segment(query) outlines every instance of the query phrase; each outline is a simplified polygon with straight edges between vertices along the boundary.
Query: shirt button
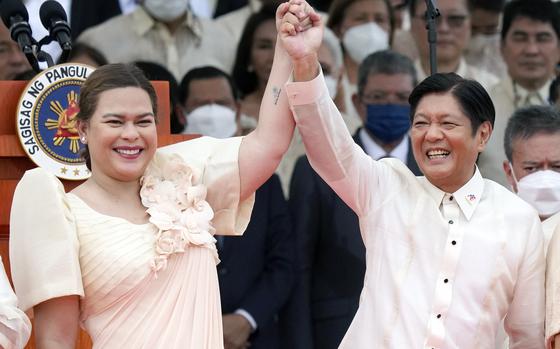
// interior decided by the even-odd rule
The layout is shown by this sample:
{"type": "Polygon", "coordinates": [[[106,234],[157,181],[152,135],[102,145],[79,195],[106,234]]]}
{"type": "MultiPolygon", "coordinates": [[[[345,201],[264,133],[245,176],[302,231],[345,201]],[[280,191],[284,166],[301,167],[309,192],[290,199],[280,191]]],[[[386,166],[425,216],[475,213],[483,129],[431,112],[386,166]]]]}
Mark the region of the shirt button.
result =
{"type": "Polygon", "coordinates": [[[439,319],[441,318],[441,314],[437,314],[436,318],[437,316],[437,319],[439,319]]]}
{"type": "Polygon", "coordinates": [[[449,224],[453,224],[455,222],[453,220],[449,220],[448,222],[449,224]]]}
{"type": "Polygon", "coordinates": [[[449,201],[452,201],[453,200],[453,196],[450,196],[449,199],[449,201]]]}
{"type": "Polygon", "coordinates": [[[456,245],[456,241],[454,239],[451,243],[452,245],[456,245]]]}
{"type": "Polygon", "coordinates": [[[449,280],[446,278],[445,280],[444,278],[444,283],[448,283],[449,280]]]}

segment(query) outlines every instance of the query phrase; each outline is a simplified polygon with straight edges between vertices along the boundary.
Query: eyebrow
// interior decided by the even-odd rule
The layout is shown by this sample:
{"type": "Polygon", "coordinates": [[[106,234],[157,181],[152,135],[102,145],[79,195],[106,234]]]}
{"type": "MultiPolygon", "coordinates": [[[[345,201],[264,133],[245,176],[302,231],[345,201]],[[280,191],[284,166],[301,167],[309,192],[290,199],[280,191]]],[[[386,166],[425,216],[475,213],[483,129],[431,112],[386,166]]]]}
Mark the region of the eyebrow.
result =
{"type": "MultiPolygon", "coordinates": [[[[127,115],[122,114],[112,113],[107,113],[102,116],[102,118],[115,117],[119,118],[123,118],[127,115]]],[[[151,112],[146,112],[148,113],[144,113],[136,115],[134,116],[137,118],[141,118],[149,116],[155,117],[153,113],[151,112]]]]}

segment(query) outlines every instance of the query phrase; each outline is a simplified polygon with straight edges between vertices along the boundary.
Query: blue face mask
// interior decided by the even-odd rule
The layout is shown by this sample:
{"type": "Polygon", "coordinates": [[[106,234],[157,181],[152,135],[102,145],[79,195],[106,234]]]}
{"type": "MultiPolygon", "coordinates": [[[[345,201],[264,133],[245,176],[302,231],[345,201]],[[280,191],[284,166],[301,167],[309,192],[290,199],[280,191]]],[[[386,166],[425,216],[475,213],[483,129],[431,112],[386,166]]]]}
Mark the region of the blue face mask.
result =
{"type": "Polygon", "coordinates": [[[386,104],[367,104],[367,116],[365,126],[367,130],[384,143],[390,143],[399,139],[407,133],[411,125],[410,116],[410,108],[408,105],[386,104]]]}

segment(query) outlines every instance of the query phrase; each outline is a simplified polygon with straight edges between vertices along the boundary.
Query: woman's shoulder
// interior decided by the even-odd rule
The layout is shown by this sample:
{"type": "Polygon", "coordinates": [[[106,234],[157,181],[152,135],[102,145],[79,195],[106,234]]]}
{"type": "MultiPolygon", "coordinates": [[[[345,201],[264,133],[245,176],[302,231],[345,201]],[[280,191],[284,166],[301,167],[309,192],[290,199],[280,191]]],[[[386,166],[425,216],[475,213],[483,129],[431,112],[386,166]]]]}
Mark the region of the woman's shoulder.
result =
{"type": "Polygon", "coordinates": [[[32,198],[50,194],[62,197],[65,197],[65,191],[62,182],[52,173],[40,167],[39,167],[26,171],[19,182],[16,188],[16,194],[22,191],[30,193],[32,198]]]}

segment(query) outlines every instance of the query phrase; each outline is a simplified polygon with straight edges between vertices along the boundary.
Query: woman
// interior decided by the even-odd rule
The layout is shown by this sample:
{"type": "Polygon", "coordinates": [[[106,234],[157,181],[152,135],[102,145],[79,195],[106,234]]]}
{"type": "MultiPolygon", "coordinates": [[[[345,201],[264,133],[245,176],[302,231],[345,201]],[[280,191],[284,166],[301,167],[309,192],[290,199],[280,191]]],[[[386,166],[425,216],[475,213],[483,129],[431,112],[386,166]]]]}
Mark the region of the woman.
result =
{"type": "MultiPolygon", "coordinates": [[[[289,144],[294,126],[288,114],[286,95],[278,93],[292,69],[285,51],[277,46],[275,61],[264,98],[258,127],[246,137],[218,140],[206,137],[157,149],[156,119],[157,109],[155,93],[151,85],[136,67],[122,64],[106,65],[93,72],[85,83],[80,94],[79,132],[86,149],[85,157],[92,177],[69,193],[65,193],[60,182],[41,168],[28,171],[16,188],[11,215],[11,230],[12,271],[15,287],[23,309],[34,311],[36,343],[39,348],[74,348],[78,322],[87,330],[96,348],[223,348],[223,340],[220,305],[216,268],[217,256],[213,234],[240,235],[246,227],[250,216],[254,191],[271,175],[289,144]],[[289,130],[280,134],[277,129],[289,130]]],[[[279,9],[279,19],[288,6],[283,4],[279,9]]]]}
{"type": "Polygon", "coordinates": [[[345,72],[342,78],[342,85],[344,93],[344,101],[336,105],[342,105],[341,110],[349,120],[344,120],[352,134],[361,124],[359,116],[352,103],[352,96],[357,90],[357,80],[358,68],[362,61],[370,54],[377,51],[387,49],[391,41],[394,25],[393,11],[389,0],[334,0],[330,7],[327,25],[338,37],[342,44],[344,56],[344,64],[345,72]]]}
{"type": "Polygon", "coordinates": [[[270,73],[274,56],[274,48],[276,43],[277,31],[275,25],[275,12],[273,7],[269,5],[264,5],[259,12],[253,14],[248,20],[244,28],[239,44],[233,69],[232,76],[242,95],[241,106],[241,124],[243,135],[255,128],[259,114],[259,110],[270,73]]]}

